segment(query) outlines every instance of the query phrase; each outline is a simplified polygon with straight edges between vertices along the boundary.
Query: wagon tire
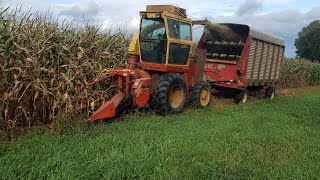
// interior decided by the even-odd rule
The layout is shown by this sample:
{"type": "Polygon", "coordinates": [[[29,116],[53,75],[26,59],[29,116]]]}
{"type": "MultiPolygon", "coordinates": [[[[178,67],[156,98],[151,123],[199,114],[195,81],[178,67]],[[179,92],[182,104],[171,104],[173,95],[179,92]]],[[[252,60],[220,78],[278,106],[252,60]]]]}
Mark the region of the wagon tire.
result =
{"type": "Polygon", "coordinates": [[[265,99],[270,99],[270,100],[274,99],[275,95],[275,89],[272,87],[270,87],[266,89],[265,95],[265,99]]]}
{"type": "Polygon", "coordinates": [[[155,91],[152,95],[152,98],[150,104],[157,114],[162,115],[166,115],[172,113],[174,114],[183,112],[187,104],[187,94],[188,92],[186,83],[184,79],[181,74],[177,73],[166,73],[160,77],[157,83],[155,91]]]}
{"type": "Polygon", "coordinates": [[[235,95],[235,103],[238,104],[243,104],[247,102],[248,100],[248,90],[244,89],[240,91],[235,95]]]}

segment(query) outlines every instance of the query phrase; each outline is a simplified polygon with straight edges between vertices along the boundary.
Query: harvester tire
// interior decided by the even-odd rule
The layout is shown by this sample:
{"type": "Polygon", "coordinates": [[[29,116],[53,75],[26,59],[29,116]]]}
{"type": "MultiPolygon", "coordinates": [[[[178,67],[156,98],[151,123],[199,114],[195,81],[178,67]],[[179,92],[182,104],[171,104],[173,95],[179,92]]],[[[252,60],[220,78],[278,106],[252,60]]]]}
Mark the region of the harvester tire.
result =
{"type": "Polygon", "coordinates": [[[185,80],[184,79],[179,73],[166,73],[160,77],[157,83],[155,92],[153,93],[151,102],[152,106],[157,114],[164,115],[168,114],[169,113],[179,113],[183,112],[187,103],[187,94],[188,92],[185,80]]]}
{"type": "Polygon", "coordinates": [[[266,89],[265,96],[266,99],[274,99],[275,95],[275,89],[272,87],[270,87],[266,89]]]}
{"type": "Polygon", "coordinates": [[[239,104],[243,104],[247,102],[248,98],[248,90],[244,89],[240,91],[236,94],[235,99],[235,103],[239,104]]]}
{"type": "Polygon", "coordinates": [[[200,83],[199,81],[193,89],[191,95],[191,101],[194,107],[199,108],[204,108],[209,106],[211,101],[212,95],[212,88],[210,84],[206,82],[201,81],[200,83]]]}

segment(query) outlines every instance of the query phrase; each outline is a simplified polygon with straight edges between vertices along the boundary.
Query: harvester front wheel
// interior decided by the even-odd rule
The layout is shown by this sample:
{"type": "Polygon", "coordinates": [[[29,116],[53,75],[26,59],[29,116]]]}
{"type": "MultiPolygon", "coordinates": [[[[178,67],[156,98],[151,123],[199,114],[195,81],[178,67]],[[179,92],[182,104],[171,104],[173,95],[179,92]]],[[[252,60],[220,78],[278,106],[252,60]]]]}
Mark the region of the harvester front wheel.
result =
{"type": "Polygon", "coordinates": [[[168,73],[161,76],[157,83],[157,87],[152,97],[152,103],[155,110],[158,114],[165,115],[169,113],[178,113],[183,112],[187,103],[187,88],[186,83],[183,77],[178,73],[168,73]]]}
{"type": "Polygon", "coordinates": [[[204,108],[209,106],[211,101],[212,93],[212,88],[209,83],[205,82],[198,82],[194,88],[193,89],[191,96],[191,101],[193,105],[197,108],[204,108]]]}
{"type": "Polygon", "coordinates": [[[243,104],[247,102],[248,100],[248,90],[244,89],[240,91],[236,94],[235,99],[235,103],[239,104],[243,104]]]}
{"type": "Polygon", "coordinates": [[[270,100],[274,99],[275,95],[275,91],[273,87],[270,87],[266,89],[265,96],[266,99],[272,99],[270,100]]]}

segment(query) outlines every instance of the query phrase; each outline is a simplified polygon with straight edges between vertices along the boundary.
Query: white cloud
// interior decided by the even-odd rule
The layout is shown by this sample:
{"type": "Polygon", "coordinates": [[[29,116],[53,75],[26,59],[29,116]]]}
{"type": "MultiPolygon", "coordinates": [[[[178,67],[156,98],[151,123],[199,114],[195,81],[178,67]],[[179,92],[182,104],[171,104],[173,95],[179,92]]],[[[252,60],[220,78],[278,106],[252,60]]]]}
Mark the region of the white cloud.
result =
{"type": "Polygon", "coordinates": [[[307,11],[306,16],[309,20],[314,19],[320,19],[320,6],[316,7],[315,7],[311,9],[312,10],[308,12],[307,11]]]}
{"type": "Polygon", "coordinates": [[[279,5],[288,4],[293,2],[297,0],[263,0],[265,4],[279,5]]]}
{"type": "Polygon", "coordinates": [[[62,15],[70,16],[75,17],[82,17],[82,16],[90,18],[94,17],[99,14],[99,13],[101,10],[99,6],[96,2],[91,0],[89,3],[80,5],[75,5],[68,9],[63,10],[59,13],[62,15]]]}
{"type": "Polygon", "coordinates": [[[240,16],[248,14],[252,14],[257,12],[261,10],[263,6],[263,0],[245,0],[239,7],[237,11],[236,10],[236,14],[240,16]]]}
{"type": "Polygon", "coordinates": [[[138,28],[139,28],[140,22],[140,18],[136,17],[137,18],[133,18],[131,22],[131,26],[138,28]]]}

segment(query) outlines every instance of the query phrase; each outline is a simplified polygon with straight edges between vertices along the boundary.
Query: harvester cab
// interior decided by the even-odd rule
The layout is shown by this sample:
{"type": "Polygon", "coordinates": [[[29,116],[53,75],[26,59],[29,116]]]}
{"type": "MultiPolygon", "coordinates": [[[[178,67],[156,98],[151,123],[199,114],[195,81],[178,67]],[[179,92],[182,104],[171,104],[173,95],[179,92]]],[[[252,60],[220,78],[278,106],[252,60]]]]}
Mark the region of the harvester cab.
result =
{"type": "Polygon", "coordinates": [[[144,108],[149,107],[159,114],[176,113],[182,112],[188,102],[192,102],[195,106],[202,107],[208,106],[211,98],[211,86],[206,82],[203,74],[206,55],[206,51],[201,49],[194,50],[194,43],[192,33],[192,20],[187,18],[185,9],[169,5],[149,5],[145,11],[140,12],[140,27],[138,33],[133,37],[129,49],[128,67],[113,70],[110,75],[90,84],[93,85],[112,77],[117,77],[118,81],[118,92],[115,96],[105,103],[90,117],[89,121],[92,121],[114,117],[125,109],[136,108],[144,108]]]}
{"type": "Polygon", "coordinates": [[[139,40],[141,67],[146,70],[152,70],[166,72],[171,71],[175,72],[179,71],[183,71],[183,67],[189,67],[190,54],[193,46],[192,27],[192,20],[186,17],[186,12],[184,9],[172,6],[158,5],[148,6],[146,11],[140,13],[141,23],[139,33],[139,40]]]}

